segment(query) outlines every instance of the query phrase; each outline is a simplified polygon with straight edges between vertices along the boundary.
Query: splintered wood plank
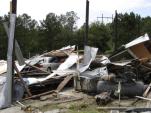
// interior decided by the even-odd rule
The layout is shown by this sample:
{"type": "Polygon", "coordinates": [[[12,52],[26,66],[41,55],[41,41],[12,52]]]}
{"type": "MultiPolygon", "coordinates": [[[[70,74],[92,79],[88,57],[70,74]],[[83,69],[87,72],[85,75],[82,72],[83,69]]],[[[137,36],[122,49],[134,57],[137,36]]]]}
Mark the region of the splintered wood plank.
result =
{"type": "Polygon", "coordinates": [[[57,93],[61,91],[65,86],[72,78],[74,76],[70,75],[66,77],[65,77],[63,81],[59,84],[55,92],[57,92],[57,93]]]}
{"type": "Polygon", "coordinates": [[[147,95],[149,92],[151,88],[151,83],[150,83],[145,91],[143,95],[143,97],[147,97],[147,95]]]}

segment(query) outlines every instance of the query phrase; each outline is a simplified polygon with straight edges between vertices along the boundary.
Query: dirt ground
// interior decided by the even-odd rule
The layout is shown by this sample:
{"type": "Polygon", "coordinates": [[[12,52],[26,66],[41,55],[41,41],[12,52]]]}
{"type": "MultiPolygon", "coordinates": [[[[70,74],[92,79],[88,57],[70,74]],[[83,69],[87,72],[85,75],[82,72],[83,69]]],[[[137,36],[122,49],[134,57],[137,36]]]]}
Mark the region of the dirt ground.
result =
{"type": "MultiPolygon", "coordinates": [[[[103,110],[98,110],[98,107],[119,107],[119,103],[118,99],[116,100],[111,101],[110,103],[104,106],[99,106],[97,105],[93,96],[90,96],[81,92],[74,91],[73,89],[69,89],[60,93],[60,95],[63,95],[63,97],[76,97],[80,98],[80,99],[76,101],[66,102],[63,103],[59,101],[58,100],[54,102],[54,98],[52,102],[52,98],[47,99],[44,101],[42,101],[38,99],[32,100],[27,100],[20,103],[24,104],[24,105],[29,107],[28,110],[24,109],[21,110],[21,105],[17,104],[12,105],[12,107],[6,109],[0,110],[0,113],[107,113],[111,111],[103,110]]],[[[134,99],[122,99],[120,102],[120,107],[141,107],[146,106],[146,101],[142,101],[142,100],[139,101],[133,105],[131,104],[136,100],[134,99]]],[[[42,97],[45,98],[45,97],[46,96],[42,97]]],[[[61,96],[60,97],[61,99],[61,96]]]]}

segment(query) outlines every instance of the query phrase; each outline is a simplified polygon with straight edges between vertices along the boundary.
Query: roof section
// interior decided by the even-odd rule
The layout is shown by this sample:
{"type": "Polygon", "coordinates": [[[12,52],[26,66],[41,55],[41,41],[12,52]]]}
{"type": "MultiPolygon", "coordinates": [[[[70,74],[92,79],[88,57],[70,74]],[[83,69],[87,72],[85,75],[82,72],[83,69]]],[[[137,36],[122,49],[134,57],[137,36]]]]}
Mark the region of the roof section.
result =
{"type": "Polygon", "coordinates": [[[146,33],[145,35],[141,36],[134,40],[125,45],[125,48],[128,48],[133,46],[144,42],[150,40],[148,34],[146,33]]]}

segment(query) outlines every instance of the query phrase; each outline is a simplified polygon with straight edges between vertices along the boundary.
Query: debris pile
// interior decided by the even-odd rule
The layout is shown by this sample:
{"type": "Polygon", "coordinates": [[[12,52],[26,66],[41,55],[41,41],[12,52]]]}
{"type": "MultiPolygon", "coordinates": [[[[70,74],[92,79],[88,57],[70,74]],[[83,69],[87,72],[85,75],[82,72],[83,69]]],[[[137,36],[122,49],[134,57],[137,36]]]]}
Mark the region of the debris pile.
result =
{"type": "Polygon", "coordinates": [[[137,96],[142,96],[146,97],[149,90],[147,89],[148,85],[150,82],[150,71],[151,73],[150,60],[151,56],[150,51],[150,40],[147,34],[144,34],[146,35],[140,37],[129,43],[121,47],[116,51],[108,58],[106,56],[96,57],[91,63],[88,69],[83,72],[75,79],[76,83],[76,85],[75,89],[77,90],[81,90],[88,93],[97,94],[96,97],[96,102],[100,104],[100,103],[104,104],[110,101],[107,100],[112,100],[109,98],[119,98],[119,100],[122,98],[133,98],[137,96]],[[122,55],[124,54],[125,56],[122,55]]]}
{"type": "MultiPolygon", "coordinates": [[[[112,100],[118,98],[120,103],[121,98],[143,98],[147,97],[150,89],[151,71],[151,65],[150,60],[151,56],[150,51],[151,53],[150,47],[151,45],[150,40],[147,34],[140,37],[129,43],[121,47],[108,57],[104,55],[97,55],[98,48],[87,46],[85,46],[84,50],[84,54],[79,53],[79,50],[75,50],[75,46],[70,46],[64,47],[58,50],[54,50],[43,54],[38,56],[35,56],[29,59],[23,59],[19,57],[19,60],[14,62],[14,67],[15,73],[13,81],[14,86],[13,91],[13,100],[16,101],[23,101],[23,100],[40,98],[40,100],[46,100],[53,97],[52,95],[58,96],[60,91],[62,91],[67,84],[71,86],[74,84],[74,88],[75,90],[84,92],[90,95],[95,96],[96,102],[99,105],[106,104],[112,100]],[[52,94],[47,97],[43,98],[41,97],[48,94],[52,94]]],[[[0,73],[1,77],[0,82],[2,88],[6,82],[7,66],[7,62],[1,59],[0,64],[0,73]]],[[[3,100],[4,94],[1,88],[1,95],[0,100],[3,100]]],[[[6,102],[0,101],[1,106],[6,102]]],[[[21,54],[21,50],[18,55],[21,54]]],[[[18,44],[17,48],[20,46],[18,44]]]]}

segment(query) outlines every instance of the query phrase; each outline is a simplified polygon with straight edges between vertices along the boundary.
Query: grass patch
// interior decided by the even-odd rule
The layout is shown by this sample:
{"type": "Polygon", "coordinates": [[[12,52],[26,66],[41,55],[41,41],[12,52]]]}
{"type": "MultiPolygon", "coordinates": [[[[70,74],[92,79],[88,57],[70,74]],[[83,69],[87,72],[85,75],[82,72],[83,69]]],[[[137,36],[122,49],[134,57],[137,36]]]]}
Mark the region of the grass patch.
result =
{"type": "MultiPolygon", "coordinates": [[[[101,112],[97,110],[96,105],[91,104],[93,105],[91,105],[86,103],[80,103],[82,104],[78,103],[80,104],[74,104],[70,105],[69,109],[67,113],[99,113],[101,112]]],[[[100,113],[104,113],[106,112],[102,112],[100,113]]]]}

